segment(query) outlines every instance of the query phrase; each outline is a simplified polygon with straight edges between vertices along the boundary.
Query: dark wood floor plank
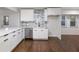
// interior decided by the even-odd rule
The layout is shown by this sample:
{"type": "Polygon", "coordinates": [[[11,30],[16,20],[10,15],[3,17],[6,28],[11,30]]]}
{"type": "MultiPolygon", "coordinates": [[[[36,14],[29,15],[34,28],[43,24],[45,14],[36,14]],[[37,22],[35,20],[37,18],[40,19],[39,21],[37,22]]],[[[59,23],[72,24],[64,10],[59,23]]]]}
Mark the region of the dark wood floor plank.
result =
{"type": "Polygon", "coordinates": [[[59,51],[63,51],[62,47],[59,46],[61,46],[59,42],[60,40],[57,38],[49,38],[49,40],[26,40],[28,39],[24,40],[23,40],[22,44],[21,42],[19,46],[14,49],[14,52],[48,52],[59,51]]]}
{"type": "Polygon", "coordinates": [[[62,41],[62,47],[66,50],[64,51],[71,52],[78,52],[79,50],[79,35],[62,35],[61,39],[62,37],[61,43],[62,41]]]}
{"type": "Polygon", "coordinates": [[[56,38],[52,37],[54,38],[50,38],[46,41],[42,40],[37,41],[39,40],[31,40],[27,39],[22,41],[14,50],[13,52],[78,52],[79,50],[79,35],[62,35],[61,39],[62,38],[60,41],[59,39],[55,37],[56,38]]]}

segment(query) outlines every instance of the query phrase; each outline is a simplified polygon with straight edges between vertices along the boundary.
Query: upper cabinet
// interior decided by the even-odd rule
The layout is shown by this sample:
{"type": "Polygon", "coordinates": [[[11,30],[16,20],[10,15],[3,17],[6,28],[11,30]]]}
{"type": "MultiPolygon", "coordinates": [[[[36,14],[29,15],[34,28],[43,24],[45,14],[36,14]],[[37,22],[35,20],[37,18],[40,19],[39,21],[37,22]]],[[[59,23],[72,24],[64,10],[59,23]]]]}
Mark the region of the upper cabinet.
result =
{"type": "Polygon", "coordinates": [[[34,15],[34,9],[21,9],[21,21],[26,21],[26,22],[30,21],[34,21],[34,17],[33,19],[34,15]]]}
{"type": "Polygon", "coordinates": [[[55,15],[61,15],[61,8],[47,8],[47,12],[48,16],[55,15]]]}

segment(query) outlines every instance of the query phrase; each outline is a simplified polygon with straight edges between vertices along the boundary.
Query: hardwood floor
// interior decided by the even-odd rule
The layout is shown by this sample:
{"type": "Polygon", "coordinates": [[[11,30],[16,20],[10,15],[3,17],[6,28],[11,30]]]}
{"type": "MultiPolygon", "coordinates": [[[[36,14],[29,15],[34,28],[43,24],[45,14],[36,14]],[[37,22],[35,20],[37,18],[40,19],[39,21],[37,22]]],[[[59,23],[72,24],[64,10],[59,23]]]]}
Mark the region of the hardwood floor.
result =
{"type": "Polygon", "coordinates": [[[49,38],[49,40],[48,41],[44,41],[40,40],[40,41],[31,40],[27,39],[22,41],[13,51],[14,52],[78,52],[79,50],[79,35],[62,35],[61,39],[62,38],[60,41],[58,38],[49,38]]]}
{"type": "Polygon", "coordinates": [[[22,43],[21,43],[15,48],[13,52],[52,52],[59,51],[63,51],[63,48],[61,47],[60,40],[57,38],[49,38],[48,42],[46,39],[46,41],[42,40],[37,41],[39,40],[35,41],[37,40],[29,40],[27,39],[22,41],[22,43]]]}
{"type": "Polygon", "coordinates": [[[62,35],[61,39],[62,37],[61,44],[62,42],[62,47],[63,47],[65,51],[70,52],[79,52],[79,35],[62,35]]]}

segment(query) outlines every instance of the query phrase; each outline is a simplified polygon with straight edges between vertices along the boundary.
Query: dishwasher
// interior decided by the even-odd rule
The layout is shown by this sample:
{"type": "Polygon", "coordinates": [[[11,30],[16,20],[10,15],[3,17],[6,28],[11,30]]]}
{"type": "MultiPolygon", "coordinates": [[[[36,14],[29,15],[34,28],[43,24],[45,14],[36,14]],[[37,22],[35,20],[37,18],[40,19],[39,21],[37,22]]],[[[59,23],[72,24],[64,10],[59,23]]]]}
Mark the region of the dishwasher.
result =
{"type": "Polygon", "coordinates": [[[33,38],[33,29],[31,28],[25,28],[25,38],[33,38]]]}

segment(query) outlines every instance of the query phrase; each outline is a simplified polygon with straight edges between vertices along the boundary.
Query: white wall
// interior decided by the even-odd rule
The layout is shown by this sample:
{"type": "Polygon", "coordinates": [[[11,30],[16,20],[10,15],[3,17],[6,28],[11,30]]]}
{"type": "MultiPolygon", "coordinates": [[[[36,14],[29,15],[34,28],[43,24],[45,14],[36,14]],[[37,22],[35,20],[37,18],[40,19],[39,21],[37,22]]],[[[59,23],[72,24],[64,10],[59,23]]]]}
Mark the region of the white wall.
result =
{"type": "Polygon", "coordinates": [[[16,14],[13,14],[9,16],[9,26],[16,27],[20,26],[20,22],[19,13],[14,13],[16,14]]]}
{"type": "Polygon", "coordinates": [[[69,14],[72,15],[79,15],[79,10],[68,9],[64,10],[66,9],[62,9],[62,14],[69,15],[69,14]]]}
{"type": "Polygon", "coordinates": [[[47,14],[50,15],[61,15],[61,8],[47,8],[47,14]]]}
{"type": "Polygon", "coordinates": [[[61,23],[60,25],[61,21],[60,23],[60,17],[58,16],[49,16],[48,19],[48,33],[49,37],[59,37],[57,38],[61,39],[61,23]]]}
{"type": "Polygon", "coordinates": [[[19,12],[16,13],[4,8],[0,8],[0,28],[3,24],[3,16],[9,16],[9,26],[19,26],[20,25],[19,18],[19,12]]]}
{"type": "Polygon", "coordinates": [[[3,24],[3,16],[0,15],[0,29],[3,24]]]}
{"type": "Polygon", "coordinates": [[[8,17],[10,13],[8,13],[10,12],[2,8],[0,8],[0,28],[3,24],[3,16],[4,16],[8,15],[8,17]]]}
{"type": "Polygon", "coordinates": [[[61,28],[61,34],[66,35],[79,35],[79,28],[61,28]]]}
{"type": "Polygon", "coordinates": [[[79,35],[79,15],[77,18],[76,24],[77,22],[77,26],[75,27],[61,27],[61,34],[68,35],[79,35]]]}
{"type": "MultiPolygon", "coordinates": [[[[79,35],[79,10],[75,10],[71,9],[73,10],[69,9],[71,10],[63,10],[63,14],[66,15],[78,15],[77,20],[77,27],[61,27],[61,34],[68,35],[79,35]]],[[[67,25],[68,25],[68,24],[67,23],[67,25]]]]}
{"type": "Polygon", "coordinates": [[[7,9],[13,12],[18,12],[18,8],[16,7],[4,7],[7,9]]]}

